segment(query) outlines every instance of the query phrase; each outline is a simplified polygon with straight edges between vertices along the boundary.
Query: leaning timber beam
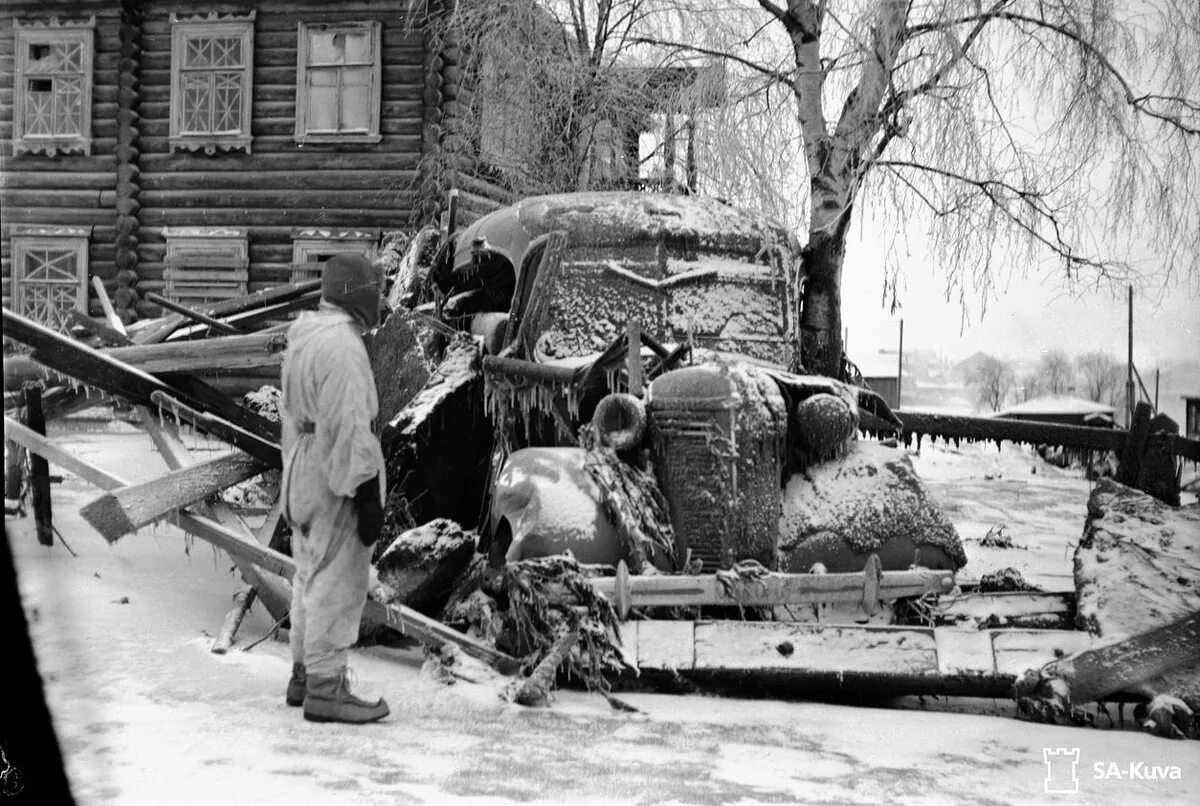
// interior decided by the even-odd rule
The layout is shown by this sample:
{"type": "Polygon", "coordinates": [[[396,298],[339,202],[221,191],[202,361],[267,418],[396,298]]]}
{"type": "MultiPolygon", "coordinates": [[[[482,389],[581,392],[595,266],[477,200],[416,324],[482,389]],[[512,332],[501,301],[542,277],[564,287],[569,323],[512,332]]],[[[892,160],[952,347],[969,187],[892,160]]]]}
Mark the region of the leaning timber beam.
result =
{"type": "Polygon", "coordinates": [[[164,476],[107,493],[85,505],[80,511],[84,518],[111,543],[118,539],[162,518],[174,510],[202,500],[228,487],[260,474],[268,468],[263,462],[239,452],[175,470],[164,476]]]}
{"type": "Polygon", "coordinates": [[[1027,670],[1015,684],[1021,715],[1034,721],[1057,722],[1070,716],[1073,706],[1099,700],[1120,691],[1137,690],[1141,685],[1175,669],[1200,662],[1200,611],[1153,630],[1118,641],[1110,641],[1051,660],[1039,668],[1027,670]]]}
{"type": "Polygon", "coordinates": [[[954,575],[950,572],[927,570],[882,571],[877,586],[871,585],[868,598],[868,575],[864,573],[814,574],[788,574],[771,572],[755,577],[738,577],[723,573],[691,576],[663,575],[628,575],[622,560],[615,577],[600,577],[589,580],[594,588],[613,602],[622,619],[630,608],[708,606],[740,606],[759,607],[856,602],[870,598],[875,601],[917,597],[930,593],[948,593],[954,586],[954,575]]]}
{"type": "Polygon", "coordinates": [[[173,386],[152,375],[61,335],[5,308],[2,312],[5,335],[33,347],[35,360],[87,384],[145,405],[152,404],[152,395],[157,392],[167,395],[194,409],[209,412],[218,419],[230,422],[235,429],[217,436],[231,441],[237,447],[274,467],[282,467],[278,443],[279,426],[250,411],[195,379],[185,378],[173,386]]]}
{"type": "Polygon", "coordinates": [[[150,291],[146,296],[147,301],[158,305],[164,308],[175,312],[194,322],[204,325],[211,331],[215,331],[227,335],[239,335],[243,333],[240,329],[200,311],[194,310],[186,306],[163,297],[150,291]]]}
{"type": "MultiPolygon", "coordinates": [[[[250,584],[276,622],[282,622],[290,613],[291,590],[288,581],[279,576],[262,571],[254,565],[238,557],[230,555],[244,581],[250,584]]],[[[164,461],[172,471],[179,471],[195,465],[194,457],[180,437],[175,422],[158,421],[151,416],[146,416],[144,425],[164,461]]],[[[254,536],[240,516],[226,503],[218,499],[204,502],[199,508],[200,513],[211,517],[225,527],[233,530],[245,538],[253,540],[254,536]]]]}
{"type": "Polygon", "coordinates": [[[73,331],[80,331],[88,336],[100,339],[104,346],[126,346],[134,343],[132,339],[125,333],[123,329],[119,330],[106,326],[77,310],[73,309],[67,312],[65,320],[68,327],[73,331]]]}
{"type": "Polygon", "coordinates": [[[198,374],[210,372],[252,369],[278,369],[282,363],[282,355],[287,346],[286,335],[278,333],[257,334],[221,337],[212,339],[105,348],[103,353],[138,369],[153,374],[176,373],[189,373],[198,374]]]}
{"type": "MultiPolygon", "coordinates": [[[[321,298],[320,292],[316,291],[289,299],[271,306],[244,311],[226,316],[221,320],[244,331],[254,331],[263,321],[284,320],[290,314],[297,311],[316,308],[321,298]]],[[[199,336],[206,332],[208,328],[200,325],[181,328],[170,335],[170,341],[191,339],[199,336]]]]}
{"type": "Polygon", "coordinates": [[[110,490],[126,486],[126,482],[78,458],[72,453],[64,449],[9,416],[4,417],[5,437],[31,452],[43,456],[50,462],[77,475],[101,489],[110,490]]]}
{"type": "Polygon", "coordinates": [[[1086,632],[1069,630],[966,630],[953,628],[829,625],[788,622],[639,620],[621,623],[623,653],[643,672],[677,673],[699,681],[752,683],[781,688],[792,695],[855,692],[883,696],[915,694],[1010,698],[1019,672],[1035,664],[1088,648],[1096,639],[1086,632]]]}
{"type": "MultiPolygon", "coordinates": [[[[5,436],[30,451],[39,452],[51,462],[76,474],[104,490],[114,491],[129,487],[129,481],[80,459],[9,417],[5,417],[5,436]]],[[[285,578],[280,574],[263,573],[250,562],[238,565],[245,579],[252,584],[276,620],[281,619],[287,612],[290,599],[290,591],[285,578]]],[[[192,515],[185,510],[181,510],[169,518],[185,530],[202,537],[196,530],[204,529],[215,522],[210,519],[194,520],[192,515]]],[[[244,540],[225,525],[215,524],[238,539],[244,540]]]]}
{"type": "MultiPolygon", "coordinates": [[[[315,291],[320,292],[321,280],[313,280],[301,283],[283,285],[268,290],[256,292],[220,302],[208,307],[199,309],[203,313],[216,319],[228,319],[236,314],[270,307],[315,291]]],[[[147,344],[163,341],[180,328],[188,324],[190,320],[180,314],[171,314],[134,338],[138,343],[147,344]]]]}

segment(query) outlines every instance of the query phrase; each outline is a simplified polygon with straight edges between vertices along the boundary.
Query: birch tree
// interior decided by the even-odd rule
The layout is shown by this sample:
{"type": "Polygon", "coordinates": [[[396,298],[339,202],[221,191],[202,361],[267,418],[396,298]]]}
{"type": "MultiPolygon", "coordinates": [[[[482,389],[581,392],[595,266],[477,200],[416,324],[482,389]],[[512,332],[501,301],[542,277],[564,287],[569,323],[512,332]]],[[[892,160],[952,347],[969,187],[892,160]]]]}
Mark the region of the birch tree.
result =
{"type": "MultiPolygon", "coordinates": [[[[795,121],[759,145],[772,164],[781,152],[803,167],[806,194],[798,216],[807,232],[806,275],[800,314],[802,353],[807,369],[836,375],[842,367],[841,291],[848,234],[858,212],[886,231],[895,257],[905,252],[905,237],[928,239],[931,258],[946,280],[947,297],[987,304],[1008,270],[1058,270],[1067,283],[1092,285],[1150,275],[1162,286],[1195,278],[1200,244],[1197,159],[1200,136],[1200,3],[1190,0],[1127,2],[1096,0],[732,0],[694,18],[675,38],[649,37],[666,49],[721,56],[750,97],[771,99],[795,121]]],[[[892,258],[883,284],[895,305],[900,257],[892,258]]]]}

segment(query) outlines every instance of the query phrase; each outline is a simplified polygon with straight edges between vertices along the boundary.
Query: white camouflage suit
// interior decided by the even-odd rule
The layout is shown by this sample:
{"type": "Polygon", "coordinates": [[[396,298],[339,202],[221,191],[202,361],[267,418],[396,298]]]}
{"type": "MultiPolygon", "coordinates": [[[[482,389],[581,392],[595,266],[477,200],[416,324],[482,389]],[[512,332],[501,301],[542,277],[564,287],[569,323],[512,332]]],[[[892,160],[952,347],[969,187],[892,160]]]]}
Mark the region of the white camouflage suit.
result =
{"type": "Polygon", "coordinates": [[[378,473],[381,498],[385,487],[383,454],[371,425],[379,410],[373,375],[362,339],[363,325],[341,308],[323,302],[318,312],[303,315],[288,329],[288,345],[282,368],[283,513],[293,530],[292,547],[297,570],[293,582],[290,641],[294,663],[304,663],[308,676],[338,677],[346,667],[349,648],[356,640],[368,588],[372,548],[363,545],[357,534],[357,518],[353,498],[357,487],[378,473]]]}

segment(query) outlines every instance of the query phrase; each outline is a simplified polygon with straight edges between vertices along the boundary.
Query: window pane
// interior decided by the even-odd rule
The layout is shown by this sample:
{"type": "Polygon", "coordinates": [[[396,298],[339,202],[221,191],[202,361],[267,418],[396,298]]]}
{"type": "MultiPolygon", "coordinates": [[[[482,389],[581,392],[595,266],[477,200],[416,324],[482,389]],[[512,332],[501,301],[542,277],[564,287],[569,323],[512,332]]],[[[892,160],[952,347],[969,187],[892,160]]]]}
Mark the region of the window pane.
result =
{"type": "Polygon", "coordinates": [[[236,67],[241,66],[241,37],[224,37],[213,41],[213,64],[217,67],[236,67]]]}
{"type": "Polygon", "coordinates": [[[212,40],[207,38],[193,38],[186,41],[183,67],[190,68],[205,68],[211,66],[213,62],[212,55],[212,40]]]}
{"type": "Polygon", "coordinates": [[[340,64],[344,62],[345,54],[345,35],[341,33],[321,30],[309,30],[309,47],[308,60],[309,64],[340,64]]]}
{"type": "Polygon", "coordinates": [[[78,76],[61,77],[56,84],[55,111],[55,134],[60,136],[65,135],[76,135],[81,133],[82,111],[82,78],[78,76]]]}
{"type": "Polygon", "coordinates": [[[27,136],[49,136],[52,132],[53,102],[52,85],[49,81],[31,80],[29,84],[29,90],[25,97],[25,132],[27,136]]]}
{"type": "Polygon", "coordinates": [[[212,101],[209,77],[207,73],[185,74],[182,78],[182,131],[186,133],[207,133],[210,127],[210,111],[212,107],[212,101]]]}
{"type": "Polygon", "coordinates": [[[348,85],[343,85],[342,104],[342,113],[343,129],[367,130],[370,122],[370,102],[369,87],[361,85],[348,85]]]}
{"type": "Polygon", "coordinates": [[[213,130],[219,132],[236,132],[241,131],[241,102],[242,98],[241,81],[241,74],[237,73],[226,74],[218,73],[214,76],[215,83],[214,100],[214,117],[213,130]]]}
{"type": "Polygon", "coordinates": [[[370,32],[345,33],[345,61],[349,63],[373,63],[373,56],[371,52],[371,36],[370,32]]]}
{"type": "Polygon", "coordinates": [[[310,74],[310,85],[308,93],[308,103],[307,114],[309,131],[332,131],[337,129],[337,87],[330,84],[319,85],[316,81],[317,75],[310,74]]]}

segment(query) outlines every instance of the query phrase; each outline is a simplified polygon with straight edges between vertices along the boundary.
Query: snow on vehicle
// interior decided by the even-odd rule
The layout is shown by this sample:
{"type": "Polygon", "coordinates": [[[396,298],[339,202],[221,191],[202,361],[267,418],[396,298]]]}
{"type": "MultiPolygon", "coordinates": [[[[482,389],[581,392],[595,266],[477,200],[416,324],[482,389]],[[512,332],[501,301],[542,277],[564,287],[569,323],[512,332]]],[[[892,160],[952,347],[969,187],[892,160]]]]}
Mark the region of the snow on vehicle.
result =
{"type": "Polygon", "coordinates": [[[629,547],[578,435],[581,426],[631,464],[653,470],[642,478],[666,500],[673,551],[654,554],[653,564],[670,573],[689,563],[707,573],[751,559],[771,571],[807,572],[818,563],[830,572],[861,571],[873,553],[888,571],[920,566],[953,572],[966,562],[957,533],[928,500],[900,450],[856,442],[861,406],[884,427],[899,424],[882,399],[868,390],[801,371],[795,313],[801,278],[798,244],[786,229],[751,213],[711,199],[638,193],[586,193],[531,198],[490,214],[435,246],[426,232],[415,239],[391,290],[390,303],[426,311],[483,341],[486,401],[498,436],[485,529],[494,556],[513,560],[571,551],[580,561],[612,565],[629,558],[629,547]],[[864,495],[834,490],[819,482],[824,465],[850,471],[864,495]],[[848,496],[855,501],[838,518],[816,514],[848,496]]]}

